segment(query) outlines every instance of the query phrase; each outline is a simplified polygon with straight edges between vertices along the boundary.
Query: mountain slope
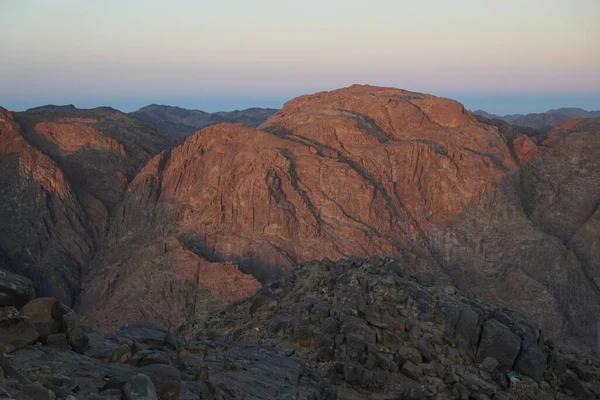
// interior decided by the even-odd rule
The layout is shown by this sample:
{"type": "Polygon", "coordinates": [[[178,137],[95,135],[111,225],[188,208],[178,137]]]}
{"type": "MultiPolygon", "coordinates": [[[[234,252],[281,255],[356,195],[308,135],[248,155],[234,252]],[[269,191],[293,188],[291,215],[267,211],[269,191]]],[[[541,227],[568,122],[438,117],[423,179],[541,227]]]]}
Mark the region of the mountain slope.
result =
{"type": "Polygon", "coordinates": [[[257,127],[277,111],[276,109],[260,108],[252,108],[227,112],[221,112],[209,113],[199,110],[191,110],[178,107],[159,105],[152,104],[129,114],[133,117],[155,128],[179,138],[185,138],[198,130],[208,126],[224,122],[235,123],[243,123],[252,127],[257,127]]]}
{"type": "MultiPolygon", "coordinates": [[[[597,154],[598,131],[568,134],[549,144],[530,143],[531,161],[517,156],[518,140],[507,140],[495,127],[479,122],[456,101],[386,87],[354,86],[293,99],[257,130],[239,125],[223,124],[209,127],[187,139],[184,144],[154,160],[131,184],[111,223],[111,242],[136,249],[133,256],[112,246],[94,268],[98,275],[89,277],[80,303],[91,323],[100,325],[131,288],[124,284],[118,293],[112,290],[124,270],[143,287],[155,287],[157,280],[143,273],[152,256],[142,255],[152,246],[168,248],[173,239],[186,250],[211,263],[233,263],[263,282],[298,263],[321,257],[338,258],[350,255],[392,254],[403,260],[417,273],[439,282],[452,282],[485,298],[524,310],[553,337],[594,345],[600,298],[587,270],[597,268],[595,253],[584,246],[565,246],[564,238],[531,211],[537,197],[527,197],[546,185],[541,173],[582,175],[581,197],[597,200],[595,175],[589,157],[569,164],[564,158],[584,150],[568,145],[569,151],[560,152],[564,140],[582,143],[577,137],[584,137],[590,154],[597,154]],[[548,160],[535,161],[536,157],[548,157],[567,171],[545,171],[548,160]]],[[[198,263],[179,259],[160,279],[169,279],[178,288],[182,270],[198,271],[198,263]]],[[[170,311],[175,322],[203,312],[194,305],[180,305],[170,311]]],[[[588,201],[575,204],[577,215],[590,213],[588,201]]],[[[550,194],[559,194],[569,179],[560,179],[550,194]]],[[[111,324],[123,323],[132,318],[123,312],[111,324]]],[[[134,315],[152,312],[134,304],[134,315]]]]}
{"type": "Polygon", "coordinates": [[[79,294],[82,277],[95,253],[102,247],[111,210],[120,200],[128,183],[145,163],[155,154],[174,145],[173,139],[141,124],[135,120],[115,110],[104,108],[89,110],[80,110],[70,106],[46,106],[19,113],[10,113],[4,110],[0,121],[2,174],[2,208],[0,216],[4,222],[0,236],[0,246],[4,267],[29,277],[35,282],[38,293],[57,297],[67,304],[73,304],[79,294]]]}
{"type": "Polygon", "coordinates": [[[600,118],[600,111],[588,111],[578,108],[561,108],[547,111],[543,113],[532,113],[524,115],[520,114],[515,114],[500,116],[488,113],[482,110],[477,110],[472,113],[486,118],[503,120],[513,125],[522,126],[539,129],[548,128],[555,125],[572,119],[595,118],[600,118]]]}

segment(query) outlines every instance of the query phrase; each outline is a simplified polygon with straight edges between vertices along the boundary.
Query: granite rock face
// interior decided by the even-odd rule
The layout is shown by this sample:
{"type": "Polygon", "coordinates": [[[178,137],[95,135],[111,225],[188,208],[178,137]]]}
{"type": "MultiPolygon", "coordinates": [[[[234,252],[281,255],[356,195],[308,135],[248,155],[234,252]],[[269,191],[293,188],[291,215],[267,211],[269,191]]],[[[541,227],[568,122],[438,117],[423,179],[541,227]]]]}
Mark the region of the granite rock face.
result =
{"type": "MultiPolygon", "coordinates": [[[[407,262],[410,269],[439,283],[452,283],[488,299],[525,311],[553,337],[592,348],[595,342],[600,297],[593,277],[597,262],[593,213],[598,200],[595,160],[600,129],[589,122],[542,136],[479,122],[458,103],[447,99],[396,89],[357,85],[343,89],[300,97],[289,102],[257,130],[240,125],[220,124],[205,129],[188,138],[183,145],[154,157],[129,185],[124,198],[112,214],[107,251],[95,262],[80,303],[91,325],[102,326],[127,294],[148,289],[160,291],[165,281],[187,294],[196,286],[209,289],[195,299],[202,302],[168,305],[175,311],[175,324],[204,311],[235,295],[223,294],[204,271],[207,281],[189,279],[203,264],[221,272],[223,262],[263,283],[299,263],[325,256],[333,259],[351,255],[389,254],[407,262]],[[116,282],[119,276],[140,276],[142,289],[116,282]],[[164,281],[143,273],[156,258],[164,281]],[[104,305],[95,311],[89,305],[99,303],[104,305]],[[563,232],[560,224],[573,225],[563,232]],[[555,196],[569,196],[556,203],[555,196]]],[[[153,312],[146,306],[134,306],[110,327],[150,314],[161,319],[162,311],[153,312]]],[[[259,285],[234,272],[231,279],[241,282],[239,297],[245,297],[259,285]]]]}
{"type": "Polygon", "coordinates": [[[0,228],[0,266],[32,279],[38,295],[56,297],[66,304],[73,305],[79,295],[82,277],[95,254],[103,245],[110,213],[121,198],[128,183],[149,159],[159,152],[174,145],[174,140],[115,110],[104,108],[89,110],[80,110],[73,107],[52,107],[48,106],[14,114],[0,108],[0,161],[2,169],[0,176],[0,217],[3,222],[0,228]]]}
{"type": "MultiPolygon", "coordinates": [[[[600,130],[598,120],[569,121],[544,132],[479,121],[456,101],[398,89],[356,85],[343,89],[296,98],[256,129],[244,125],[218,124],[201,130],[173,149],[174,140],[113,109],[78,110],[71,107],[45,107],[15,114],[0,111],[0,146],[2,169],[0,180],[0,267],[30,277],[39,296],[52,297],[76,309],[89,326],[113,330],[126,323],[146,321],[170,328],[257,292],[261,285],[287,273],[294,266],[313,259],[388,254],[403,262],[411,272],[435,284],[453,284],[490,301],[523,311],[551,337],[588,353],[596,346],[600,308],[598,233],[600,130]]],[[[464,309],[459,321],[461,342],[465,347],[477,340],[475,315],[464,309]]],[[[523,367],[540,358],[535,352],[518,359],[523,367]]],[[[273,305],[268,293],[260,301],[273,305]]]]}

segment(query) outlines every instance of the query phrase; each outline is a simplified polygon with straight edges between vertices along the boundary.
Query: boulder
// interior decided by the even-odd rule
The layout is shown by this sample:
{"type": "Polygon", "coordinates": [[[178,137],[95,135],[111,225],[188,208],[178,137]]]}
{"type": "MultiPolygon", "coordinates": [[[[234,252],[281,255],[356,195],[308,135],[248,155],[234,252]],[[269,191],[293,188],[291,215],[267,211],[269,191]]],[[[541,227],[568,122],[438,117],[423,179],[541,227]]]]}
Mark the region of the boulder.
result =
{"type": "Polygon", "coordinates": [[[0,269],[0,306],[13,306],[19,309],[35,297],[35,293],[33,283],[30,279],[3,269],[0,269]]]}
{"type": "Polygon", "coordinates": [[[480,363],[480,368],[484,371],[488,373],[492,373],[495,371],[499,364],[498,360],[492,357],[487,357],[480,363]]]}
{"type": "Polygon", "coordinates": [[[514,366],[514,370],[539,382],[542,378],[546,365],[546,356],[534,341],[527,340],[522,340],[521,350],[517,358],[514,366]]]}
{"type": "Polygon", "coordinates": [[[158,399],[156,389],[151,379],[146,374],[136,374],[129,378],[123,387],[122,392],[122,396],[124,400],[154,400],[158,399]]]}
{"type": "Polygon", "coordinates": [[[164,344],[166,338],[169,333],[166,329],[157,326],[151,323],[136,323],[130,324],[121,327],[117,330],[116,335],[142,343],[150,345],[161,346],[164,344]]]}
{"type": "Polygon", "coordinates": [[[521,345],[521,340],[506,326],[494,319],[490,319],[483,325],[481,337],[475,360],[477,362],[481,362],[488,357],[494,357],[499,363],[499,368],[503,370],[508,370],[512,368],[519,352],[521,345]]]}
{"type": "Polygon", "coordinates": [[[477,344],[477,334],[479,331],[478,320],[480,316],[470,308],[466,306],[459,311],[458,318],[454,328],[454,336],[461,347],[472,348],[477,344]]]}
{"type": "Polygon", "coordinates": [[[46,342],[47,340],[47,345],[50,346],[54,347],[58,349],[66,351],[71,350],[71,347],[69,343],[67,335],[63,333],[59,333],[57,334],[51,334],[47,337],[46,342]]]}
{"type": "Polygon", "coordinates": [[[22,389],[23,393],[27,396],[34,400],[55,400],[55,395],[53,391],[46,388],[39,382],[34,383],[25,385],[22,389]]]}
{"type": "Polygon", "coordinates": [[[62,327],[64,332],[67,336],[69,343],[75,352],[82,353],[87,349],[89,343],[89,339],[87,334],[79,324],[79,322],[73,310],[71,310],[65,314],[61,316],[62,327]]]}
{"type": "Polygon", "coordinates": [[[36,298],[24,305],[20,312],[20,315],[29,318],[34,323],[38,330],[41,339],[44,341],[48,335],[59,333],[62,329],[60,321],[55,318],[57,315],[57,308],[60,304],[56,298],[36,298]]]}
{"type": "Polygon", "coordinates": [[[152,381],[156,389],[157,396],[159,400],[178,400],[179,398],[181,387],[181,373],[175,368],[169,365],[153,364],[140,368],[139,372],[148,376],[152,381]]]}
{"type": "Polygon", "coordinates": [[[39,336],[34,324],[27,318],[23,317],[14,317],[0,320],[0,342],[6,343],[17,348],[20,348],[28,345],[36,341],[39,336]]]}
{"type": "Polygon", "coordinates": [[[408,361],[407,360],[402,367],[402,373],[408,377],[416,381],[419,381],[423,374],[421,366],[413,364],[412,362],[408,361]]]}
{"type": "Polygon", "coordinates": [[[154,349],[147,349],[136,352],[132,359],[132,364],[141,367],[154,364],[161,364],[170,365],[171,361],[169,355],[162,351],[154,349]]]}

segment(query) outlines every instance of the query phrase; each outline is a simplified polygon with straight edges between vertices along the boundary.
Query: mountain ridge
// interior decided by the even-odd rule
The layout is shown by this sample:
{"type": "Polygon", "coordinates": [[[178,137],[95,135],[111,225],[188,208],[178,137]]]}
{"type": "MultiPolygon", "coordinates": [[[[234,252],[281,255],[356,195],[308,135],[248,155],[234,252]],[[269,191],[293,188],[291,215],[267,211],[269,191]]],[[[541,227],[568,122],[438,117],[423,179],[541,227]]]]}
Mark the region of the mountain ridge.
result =
{"type": "Polygon", "coordinates": [[[74,293],[68,300],[91,326],[111,329],[136,319],[173,326],[252,293],[257,287],[298,264],[317,258],[388,253],[407,263],[412,273],[474,292],[486,299],[522,309],[552,337],[588,352],[595,342],[598,309],[596,236],[598,188],[598,127],[592,119],[565,123],[542,137],[503,125],[494,126],[476,119],[457,101],[399,89],[357,85],[346,88],[304,96],[291,100],[257,129],[239,124],[216,124],[195,133],[180,144],[124,114],[102,109],[61,114],[44,112],[5,114],[0,142],[7,150],[17,136],[51,160],[65,183],[24,167],[25,153],[11,150],[2,159],[15,160],[5,176],[8,182],[30,182],[22,194],[6,193],[16,213],[4,210],[1,218],[28,226],[28,217],[40,210],[49,222],[31,234],[43,243],[58,243],[57,248],[25,241],[17,247],[11,230],[2,232],[1,262],[36,279],[37,273],[25,265],[42,261],[46,282],[36,281],[37,289],[70,274],[72,288],[56,290],[74,293]],[[78,251],[68,247],[82,239],[89,245],[83,260],[56,268],[56,259],[78,251]],[[38,247],[53,250],[25,263],[19,255],[38,247]],[[59,212],[50,200],[68,201],[74,213],[59,212]],[[61,188],[60,196],[39,195],[42,185],[61,188]],[[81,180],[79,171],[89,170],[88,179],[81,180]]]}
{"type": "Polygon", "coordinates": [[[252,127],[256,127],[278,110],[275,109],[254,107],[241,110],[215,112],[211,113],[200,110],[165,105],[151,104],[128,114],[151,126],[171,134],[179,138],[184,138],[205,127],[223,122],[238,123],[243,123],[252,127]]]}
{"type": "Polygon", "coordinates": [[[592,118],[600,118],[600,110],[594,111],[588,111],[580,108],[566,107],[561,108],[552,109],[542,113],[516,114],[510,114],[502,116],[488,113],[482,110],[476,110],[472,113],[490,119],[499,119],[514,125],[522,126],[539,129],[547,129],[554,125],[573,119],[592,118]]]}

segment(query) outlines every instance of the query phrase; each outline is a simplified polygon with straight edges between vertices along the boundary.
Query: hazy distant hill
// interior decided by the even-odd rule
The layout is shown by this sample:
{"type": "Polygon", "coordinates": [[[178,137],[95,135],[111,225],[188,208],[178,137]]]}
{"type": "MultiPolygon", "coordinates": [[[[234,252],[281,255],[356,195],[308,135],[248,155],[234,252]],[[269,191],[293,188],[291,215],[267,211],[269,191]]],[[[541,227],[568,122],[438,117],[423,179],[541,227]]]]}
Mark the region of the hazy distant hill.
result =
{"type": "Polygon", "coordinates": [[[243,110],[237,110],[229,112],[220,112],[210,113],[199,110],[194,110],[177,107],[153,104],[142,108],[129,114],[135,118],[151,126],[178,137],[187,137],[201,128],[223,122],[234,123],[243,123],[251,127],[256,127],[263,123],[267,118],[277,112],[277,109],[261,108],[251,108],[243,110]]]}
{"type": "Polygon", "coordinates": [[[554,109],[543,113],[533,113],[525,115],[521,114],[512,114],[501,116],[488,113],[482,110],[473,111],[474,114],[490,119],[500,119],[514,125],[524,126],[538,129],[555,125],[571,119],[594,118],[600,117],[600,111],[588,111],[578,108],[562,108],[558,109],[554,109]]]}

